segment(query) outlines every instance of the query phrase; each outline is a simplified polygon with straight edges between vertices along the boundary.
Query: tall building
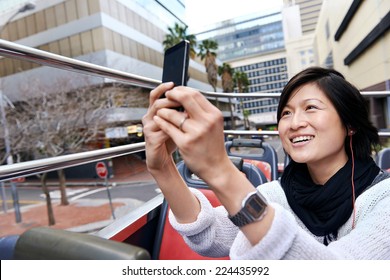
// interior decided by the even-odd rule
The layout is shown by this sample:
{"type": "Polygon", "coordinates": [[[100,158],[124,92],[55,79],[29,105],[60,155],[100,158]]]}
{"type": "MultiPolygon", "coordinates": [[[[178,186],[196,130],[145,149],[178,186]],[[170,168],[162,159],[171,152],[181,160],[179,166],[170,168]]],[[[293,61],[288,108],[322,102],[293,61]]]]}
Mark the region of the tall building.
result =
{"type": "MultiPolygon", "coordinates": [[[[370,1],[355,0],[351,1],[325,1],[319,17],[314,39],[317,60],[319,65],[324,66],[329,66],[343,73],[345,77],[362,91],[390,91],[390,1],[370,1]]],[[[390,128],[390,101],[388,97],[376,97],[368,98],[368,102],[372,121],[377,128],[381,129],[386,128],[390,128]]]]}
{"type": "MultiPolygon", "coordinates": [[[[196,35],[200,39],[213,39],[219,43],[218,58],[223,62],[229,63],[235,70],[247,73],[250,84],[248,88],[249,92],[279,93],[289,79],[295,74],[305,68],[315,64],[314,33],[323,0],[285,0],[283,6],[276,10],[271,10],[227,20],[217,24],[208,30],[196,35]]],[[[278,100],[274,98],[262,98],[258,99],[248,98],[241,98],[238,107],[240,113],[249,114],[249,121],[257,128],[270,128],[276,124],[276,113],[278,100]]]]}
{"type": "MultiPolygon", "coordinates": [[[[285,48],[285,40],[283,24],[283,16],[281,10],[277,9],[240,17],[218,23],[212,28],[196,35],[199,40],[210,39],[217,41],[219,46],[218,51],[218,59],[222,62],[229,63],[235,71],[244,72],[247,74],[249,80],[248,93],[258,92],[271,93],[280,92],[288,80],[287,60],[285,48]]],[[[242,115],[249,114],[249,122],[258,128],[276,124],[276,113],[278,100],[274,98],[261,98],[257,99],[245,98],[239,98],[237,105],[238,112],[242,115]]]]}
{"type": "MultiPolygon", "coordinates": [[[[119,70],[157,80],[161,80],[163,60],[163,47],[162,43],[169,28],[177,22],[185,27],[184,14],[185,8],[184,1],[178,0],[173,1],[139,0],[97,0],[91,1],[63,0],[37,0],[35,9],[20,13],[11,19],[12,15],[23,5],[23,1],[0,1],[1,19],[10,18],[8,22],[2,22],[0,38],[38,49],[119,70]]],[[[23,99],[18,88],[29,80],[38,79],[44,84],[47,90],[55,92],[57,85],[53,81],[64,79],[72,80],[70,87],[81,87],[84,83],[93,84],[103,84],[111,82],[101,78],[92,78],[70,72],[66,72],[35,64],[2,57],[0,61],[0,74],[3,92],[13,101],[23,99]]],[[[196,60],[190,60],[190,77],[189,85],[202,90],[210,90],[203,64],[196,60]]],[[[142,115],[146,108],[137,114],[142,115]]],[[[147,93],[143,96],[147,101],[147,93]]]]}
{"type": "Polygon", "coordinates": [[[231,19],[215,24],[215,26],[208,30],[197,34],[196,35],[199,41],[210,38],[218,42],[218,59],[224,62],[229,62],[255,55],[260,55],[264,53],[274,52],[284,48],[284,43],[282,23],[282,16],[279,10],[275,10],[262,14],[253,14],[231,19]]]}
{"type": "Polygon", "coordinates": [[[316,28],[317,22],[322,5],[323,0],[284,0],[285,7],[286,6],[292,6],[297,5],[299,8],[301,27],[303,35],[310,34],[314,33],[314,32],[316,28]]]}

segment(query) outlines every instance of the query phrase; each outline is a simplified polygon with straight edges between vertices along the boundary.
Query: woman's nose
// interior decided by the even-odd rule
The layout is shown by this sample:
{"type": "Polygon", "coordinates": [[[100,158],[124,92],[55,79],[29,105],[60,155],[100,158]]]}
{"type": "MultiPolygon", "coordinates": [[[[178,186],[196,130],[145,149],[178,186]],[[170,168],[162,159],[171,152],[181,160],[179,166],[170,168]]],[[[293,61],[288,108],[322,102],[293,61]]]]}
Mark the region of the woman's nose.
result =
{"type": "Polygon", "coordinates": [[[306,127],[307,125],[307,119],[302,113],[296,112],[293,115],[292,119],[291,117],[291,129],[297,130],[298,129],[302,127],[306,127]]]}

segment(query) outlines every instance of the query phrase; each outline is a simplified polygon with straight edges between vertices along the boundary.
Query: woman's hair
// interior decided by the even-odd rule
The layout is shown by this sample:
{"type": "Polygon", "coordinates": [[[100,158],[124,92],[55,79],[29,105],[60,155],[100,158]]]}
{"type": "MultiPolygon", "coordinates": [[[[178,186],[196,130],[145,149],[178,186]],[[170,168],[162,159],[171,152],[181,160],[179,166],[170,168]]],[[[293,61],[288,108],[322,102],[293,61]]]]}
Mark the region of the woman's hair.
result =
{"type": "Polygon", "coordinates": [[[342,74],[332,69],[327,69],[319,67],[311,67],[304,70],[292,77],[283,90],[280,97],[277,114],[277,122],[279,123],[282,111],[286,105],[292,93],[304,85],[311,83],[315,84],[329,98],[336,110],[342,122],[347,129],[356,131],[353,136],[346,137],[344,146],[348,156],[350,156],[349,137],[353,137],[353,147],[355,159],[366,159],[371,156],[371,152],[372,148],[379,144],[379,140],[378,131],[369,120],[369,115],[365,100],[357,88],[347,81],[342,74]]]}

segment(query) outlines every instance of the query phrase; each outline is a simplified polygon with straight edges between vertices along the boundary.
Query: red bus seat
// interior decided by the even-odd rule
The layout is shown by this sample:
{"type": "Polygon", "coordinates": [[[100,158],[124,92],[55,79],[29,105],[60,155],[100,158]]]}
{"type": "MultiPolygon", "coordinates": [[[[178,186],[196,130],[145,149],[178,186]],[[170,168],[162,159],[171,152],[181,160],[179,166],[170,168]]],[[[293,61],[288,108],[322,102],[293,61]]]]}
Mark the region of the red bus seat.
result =
{"type": "Polygon", "coordinates": [[[267,179],[267,181],[271,181],[272,179],[272,173],[271,166],[268,162],[256,160],[250,159],[244,159],[244,162],[246,162],[256,166],[259,170],[261,170],[267,179]]]}
{"type": "Polygon", "coordinates": [[[233,139],[233,140],[225,142],[225,147],[227,152],[229,156],[239,157],[244,159],[268,162],[271,168],[271,180],[275,180],[279,178],[278,169],[278,159],[276,151],[270,144],[265,142],[261,139],[233,139]]]}

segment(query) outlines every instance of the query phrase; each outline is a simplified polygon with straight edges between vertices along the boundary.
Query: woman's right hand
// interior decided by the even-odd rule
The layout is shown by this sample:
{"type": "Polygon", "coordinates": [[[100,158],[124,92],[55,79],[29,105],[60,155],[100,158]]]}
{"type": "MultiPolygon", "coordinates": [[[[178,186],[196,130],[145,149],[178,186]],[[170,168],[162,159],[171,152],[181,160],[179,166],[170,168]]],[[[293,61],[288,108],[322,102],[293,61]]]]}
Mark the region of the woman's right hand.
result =
{"type": "Polygon", "coordinates": [[[149,171],[152,175],[159,172],[163,172],[165,167],[172,162],[172,154],[176,149],[176,145],[168,135],[161,130],[154,121],[153,118],[158,110],[162,108],[173,107],[176,103],[165,98],[160,98],[166,91],[172,89],[174,84],[170,82],[161,84],[151,91],[149,99],[149,107],[147,113],[142,117],[143,129],[145,139],[146,161],[149,171]]]}

